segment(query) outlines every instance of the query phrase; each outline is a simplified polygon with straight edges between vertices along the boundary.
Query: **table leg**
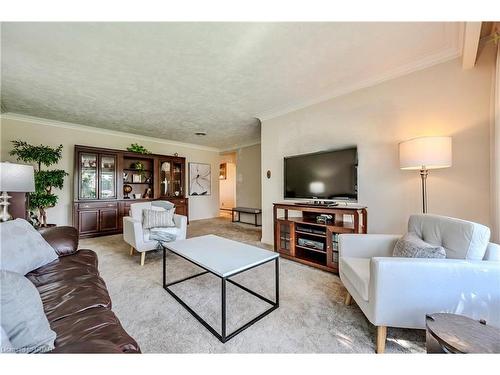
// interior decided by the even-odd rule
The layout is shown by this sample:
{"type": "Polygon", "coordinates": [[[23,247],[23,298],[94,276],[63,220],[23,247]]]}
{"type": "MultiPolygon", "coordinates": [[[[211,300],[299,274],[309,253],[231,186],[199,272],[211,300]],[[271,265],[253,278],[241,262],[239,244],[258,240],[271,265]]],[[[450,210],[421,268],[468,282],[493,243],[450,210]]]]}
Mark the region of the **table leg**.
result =
{"type": "Polygon", "coordinates": [[[222,307],[221,305],[222,309],[221,308],[222,314],[221,331],[222,341],[225,342],[226,338],[226,279],[222,277],[222,307]]]}
{"type": "Polygon", "coordinates": [[[165,289],[166,285],[166,249],[163,245],[162,247],[163,251],[163,286],[165,289]]]}
{"type": "Polygon", "coordinates": [[[277,257],[275,261],[275,291],[276,307],[279,307],[279,257],[277,257]]]}

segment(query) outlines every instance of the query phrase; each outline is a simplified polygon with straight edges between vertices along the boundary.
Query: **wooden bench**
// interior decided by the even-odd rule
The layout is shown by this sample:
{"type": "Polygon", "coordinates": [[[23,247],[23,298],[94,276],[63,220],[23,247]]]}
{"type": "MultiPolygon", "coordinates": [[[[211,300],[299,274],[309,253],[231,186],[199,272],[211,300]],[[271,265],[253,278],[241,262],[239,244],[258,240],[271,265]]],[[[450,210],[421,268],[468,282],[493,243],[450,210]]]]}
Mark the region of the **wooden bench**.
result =
{"type": "MultiPolygon", "coordinates": [[[[239,207],[235,207],[231,209],[232,213],[232,222],[239,222],[246,223],[241,221],[241,213],[248,214],[253,214],[255,219],[254,221],[254,225],[257,226],[261,226],[261,224],[258,224],[258,215],[262,213],[262,210],[258,208],[239,207]],[[235,213],[239,213],[238,214],[237,216],[238,220],[235,219],[235,213]]],[[[250,224],[252,223],[248,223],[246,224],[250,224]]]]}

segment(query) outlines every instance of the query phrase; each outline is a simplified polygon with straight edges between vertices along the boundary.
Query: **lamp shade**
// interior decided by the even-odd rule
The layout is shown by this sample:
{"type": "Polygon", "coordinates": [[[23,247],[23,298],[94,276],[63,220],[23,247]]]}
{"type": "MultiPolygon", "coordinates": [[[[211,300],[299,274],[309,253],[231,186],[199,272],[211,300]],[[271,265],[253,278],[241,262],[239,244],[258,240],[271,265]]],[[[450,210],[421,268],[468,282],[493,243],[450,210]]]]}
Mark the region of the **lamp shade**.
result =
{"type": "Polygon", "coordinates": [[[34,175],[34,171],[33,166],[6,162],[0,162],[0,191],[5,192],[35,192],[34,175]]]}
{"type": "Polygon", "coordinates": [[[450,167],[452,164],[452,137],[421,137],[408,140],[400,143],[399,146],[400,168],[405,170],[418,169],[434,169],[450,167]]]}

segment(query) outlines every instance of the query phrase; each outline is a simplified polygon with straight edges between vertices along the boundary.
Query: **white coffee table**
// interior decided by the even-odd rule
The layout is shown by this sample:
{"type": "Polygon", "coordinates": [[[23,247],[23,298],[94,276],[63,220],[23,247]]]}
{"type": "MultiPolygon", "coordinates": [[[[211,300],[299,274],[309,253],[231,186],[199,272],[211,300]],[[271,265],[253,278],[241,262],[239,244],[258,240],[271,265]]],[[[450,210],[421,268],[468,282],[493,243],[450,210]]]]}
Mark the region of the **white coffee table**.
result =
{"type": "Polygon", "coordinates": [[[238,334],[279,307],[279,254],[270,251],[213,235],[208,235],[172,242],[159,241],[163,249],[163,288],[171,295],[217,338],[224,343],[238,334]],[[171,286],[208,273],[211,273],[221,279],[222,304],[221,309],[222,320],[221,333],[218,332],[211,326],[174,293],[170,287],[171,286]],[[229,334],[226,333],[226,282],[229,282],[268,303],[271,307],[249,322],[229,334]],[[275,302],[230,279],[231,277],[271,261],[275,261],[275,302]],[[167,283],[166,264],[166,251],[170,251],[205,270],[205,271],[179,280],[167,283]]]}

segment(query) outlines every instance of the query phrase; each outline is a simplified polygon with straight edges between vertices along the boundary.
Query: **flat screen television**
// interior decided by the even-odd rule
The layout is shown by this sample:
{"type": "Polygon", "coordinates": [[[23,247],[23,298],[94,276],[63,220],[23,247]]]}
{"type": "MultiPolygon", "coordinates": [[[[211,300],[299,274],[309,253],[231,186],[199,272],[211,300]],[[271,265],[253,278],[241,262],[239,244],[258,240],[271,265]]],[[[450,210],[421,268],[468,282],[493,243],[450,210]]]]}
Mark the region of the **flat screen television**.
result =
{"type": "Polygon", "coordinates": [[[357,201],[358,184],[357,177],[357,168],[358,164],[357,151],[356,147],[313,153],[294,156],[284,158],[284,197],[287,199],[307,199],[342,200],[357,201]]]}

